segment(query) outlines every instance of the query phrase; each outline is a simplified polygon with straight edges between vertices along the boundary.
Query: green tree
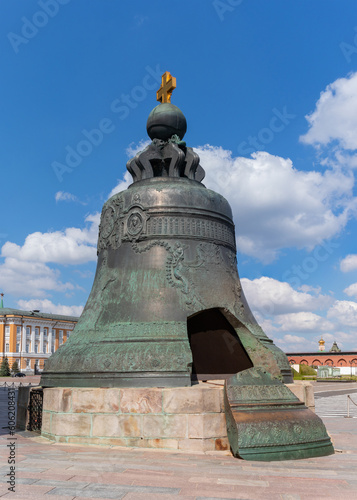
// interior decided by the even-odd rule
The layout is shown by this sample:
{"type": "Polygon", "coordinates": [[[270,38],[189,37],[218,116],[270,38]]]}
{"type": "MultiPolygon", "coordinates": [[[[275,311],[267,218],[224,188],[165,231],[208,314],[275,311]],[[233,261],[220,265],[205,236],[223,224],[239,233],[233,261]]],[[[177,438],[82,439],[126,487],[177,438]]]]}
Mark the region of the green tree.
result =
{"type": "Polygon", "coordinates": [[[10,373],[11,375],[8,359],[5,355],[5,357],[1,364],[0,369],[0,376],[10,376],[10,373]]]}
{"type": "Polygon", "coordinates": [[[13,374],[19,373],[19,368],[17,360],[16,359],[12,365],[11,370],[13,374]]]}

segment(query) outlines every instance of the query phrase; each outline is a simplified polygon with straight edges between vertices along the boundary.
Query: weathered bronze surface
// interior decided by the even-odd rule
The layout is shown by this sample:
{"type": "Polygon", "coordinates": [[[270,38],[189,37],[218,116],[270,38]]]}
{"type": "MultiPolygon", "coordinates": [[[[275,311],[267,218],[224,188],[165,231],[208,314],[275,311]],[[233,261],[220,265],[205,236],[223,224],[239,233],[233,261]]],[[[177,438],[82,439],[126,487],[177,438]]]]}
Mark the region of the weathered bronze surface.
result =
{"type": "Polygon", "coordinates": [[[162,103],[150,113],[147,128],[152,143],[128,162],[127,167],[135,182],[128,189],[111,197],[103,206],[98,241],[98,264],[93,287],[84,310],[72,336],[48,361],[42,377],[42,386],[126,387],[135,386],[188,386],[198,379],[227,377],[251,367],[262,367],[286,382],[293,381],[286,355],[272,343],[257,323],[244,297],[237,269],[235,234],[231,208],[222,196],[208,189],[201,183],[204,173],[197,154],[182,141],[186,130],[186,120],[181,110],[168,102],[175,83],[166,73],[163,77],[162,103]]]}
{"type": "MultiPolygon", "coordinates": [[[[199,182],[183,177],[152,177],[133,183],[130,188],[112,197],[103,207],[98,243],[98,265],[93,287],[85,308],[72,336],[48,361],[42,377],[42,384],[48,386],[161,386],[190,385],[193,359],[188,334],[188,322],[193,315],[211,309],[217,309],[235,331],[245,355],[253,365],[266,367],[271,373],[291,382],[291,371],[286,357],[267,337],[254,319],[243,294],[237,269],[234,227],[230,206],[223,197],[207,189],[199,182]]],[[[240,369],[247,368],[246,362],[240,369]]]]}
{"type": "Polygon", "coordinates": [[[234,225],[230,206],[222,196],[205,188],[201,181],[204,176],[198,155],[182,141],[186,128],[186,121],[180,109],[167,102],[158,106],[150,115],[148,122],[152,143],[126,164],[134,182],[128,189],[113,196],[103,207],[98,240],[98,265],[93,287],[85,308],[72,336],[48,361],[42,377],[42,384],[46,386],[188,386],[197,378],[209,378],[229,375],[252,366],[263,366],[272,374],[287,382],[291,381],[291,371],[285,356],[262,331],[249,309],[242,290],[237,269],[234,225]],[[205,326],[214,315],[214,326],[205,326]],[[194,316],[199,313],[202,329],[194,316]],[[217,359],[217,348],[221,352],[217,359]]]}
{"type": "Polygon", "coordinates": [[[178,107],[170,103],[166,103],[156,106],[150,113],[147,122],[147,132],[150,138],[153,140],[157,139],[165,141],[172,142],[172,138],[178,137],[182,141],[187,129],[187,124],[185,116],[178,107]]]}
{"type": "Polygon", "coordinates": [[[308,458],[333,454],[334,450],[324,425],[320,418],[310,410],[279,380],[273,377],[262,368],[251,368],[236,374],[225,382],[225,407],[228,436],[233,454],[237,457],[250,460],[267,461],[308,458]]]}

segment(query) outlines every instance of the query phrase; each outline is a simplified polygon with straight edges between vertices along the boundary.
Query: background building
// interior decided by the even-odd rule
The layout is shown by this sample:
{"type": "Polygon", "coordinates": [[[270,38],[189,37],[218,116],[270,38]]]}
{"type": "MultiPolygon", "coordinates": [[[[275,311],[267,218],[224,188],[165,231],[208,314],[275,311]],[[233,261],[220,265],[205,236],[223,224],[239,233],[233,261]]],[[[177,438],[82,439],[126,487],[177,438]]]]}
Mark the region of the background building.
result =
{"type": "Polygon", "coordinates": [[[32,372],[42,371],[46,360],[68,339],[78,320],[78,317],[42,313],[36,310],[32,311],[26,311],[0,307],[0,364],[6,355],[8,357],[10,368],[16,359],[21,372],[32,372]]]}
{"type": "Polygon", "coordinates": [[[326,366],[340,368],[340,373],[344,374],[357,375],[357,352],[353,351],[343,352],[338,346],[336,342],[334,342],[330,350],[325,352],[324,347],[325,343],[322,338],[319,342],[319,352],[313,352],[286,353],[291,366],[296,367],[301,364],[315,367],[322,366],[326,366]],[[324,349],[320,349],[322,345],[324,349]]]}

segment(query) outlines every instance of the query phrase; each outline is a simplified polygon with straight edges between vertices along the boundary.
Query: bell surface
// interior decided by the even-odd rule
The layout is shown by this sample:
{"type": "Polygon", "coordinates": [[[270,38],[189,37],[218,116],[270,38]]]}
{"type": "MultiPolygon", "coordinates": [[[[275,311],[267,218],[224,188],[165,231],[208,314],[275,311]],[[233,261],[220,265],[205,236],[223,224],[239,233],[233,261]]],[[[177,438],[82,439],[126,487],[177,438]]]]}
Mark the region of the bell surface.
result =
{"type": "Polygon", "coordinates": [[[292,374],[286,357],[267,337],[257,323],[248,306],[242,290],[237,269],[235,235],[231,209],[224,197],[204,187],[202,183],[185,178],[153,177],[133,184],[126,190],[111,197],[103,206],[98,243],[98,264],[93,287],[84,310],[71,337],[48,361],[42,377],[42,384],[46,386],[98,387],[133,386],[187,386],[197,379],[224,378],[252,366],[264,366],[274,375],[290,383],[292,374]]]}

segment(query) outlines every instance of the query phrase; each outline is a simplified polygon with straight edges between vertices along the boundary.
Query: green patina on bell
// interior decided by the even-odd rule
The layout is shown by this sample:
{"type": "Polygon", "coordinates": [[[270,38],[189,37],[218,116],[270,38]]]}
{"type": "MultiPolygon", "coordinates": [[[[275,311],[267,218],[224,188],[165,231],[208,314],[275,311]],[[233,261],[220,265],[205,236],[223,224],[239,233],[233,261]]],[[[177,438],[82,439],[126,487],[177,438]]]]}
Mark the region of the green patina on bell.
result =
{"type": "MultiPolygon", "coordinates": [[[[200,379],[228,379],[226,409],[230,442],[237,456],[247,446],[237,437],[244,427],[237,420],[238,413],[232,411],[234,400],[230,399],[231,387],[240,385],[238,375],[254,370],[264,370],[270,377],[266,385],[285,387],[282,382],[292,382],[291,370],[286,356],[266,335],[256,321],[244,297],[237,269],[235,233],[231,209],[226,199],[203,185],[204,171],[200,165],[198,155],[182,141],[186,130],[186,120],[180,109],[170,103],[168,91],[160,94],[162,102],[150,114],[147,127],[152,142],[126,164],[134,180],[129,188],[113,196],[104,204],[99,228],[97,269],[93,286],[84,310],[71,337],[47,362],[41,381],[44,387],[167,387],[190,386],[200,379]]],[[[328,436],[324,446],[310,447],[304,456],[332,453],[332,447],[328,436]]],[[[172,90],[176,84],[164,74],[163,79],[172,90]]],[[[281,404],[275,414],[289,416],[281,404]]],[[[274,437],[272,437],[269,457],[274,456],[274,437]]],[[[296,442],[296,447],[304,448],[304,444],[296,442]]],[[[280,457],[289,458],[289,451],[280,457]]],[[[301,414],[294,414],[294,422],[301,414]]],[[[277,454],[280,444],[277,439],[277,454]]],[[[252,407],[253,412],[261,411],[252,407]]],[[[250,430],[255,423],[250,422],[250,430]]]]}

